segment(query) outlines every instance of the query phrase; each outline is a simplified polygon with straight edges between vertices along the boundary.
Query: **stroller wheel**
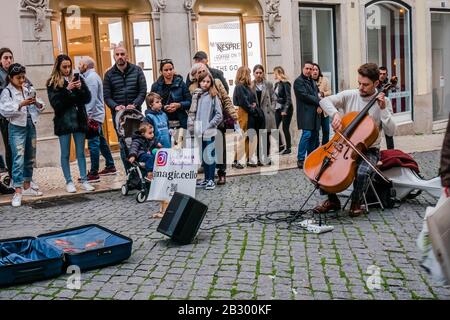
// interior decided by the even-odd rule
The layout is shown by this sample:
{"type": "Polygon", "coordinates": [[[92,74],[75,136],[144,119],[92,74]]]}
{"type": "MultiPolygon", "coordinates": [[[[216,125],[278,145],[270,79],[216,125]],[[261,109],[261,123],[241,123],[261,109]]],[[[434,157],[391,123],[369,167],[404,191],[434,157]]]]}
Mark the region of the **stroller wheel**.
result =
{"type": "Polygon", "coordinates": [[[136,201],[139,203],[144,203],[146,201],[147,197],[147,192],[145,191],[140,191],[136,196],[136,201]]]}
{"type": "Polygon", "coordinates": [[[128,196],[129,190],[129,189],[127,185],[125,184],[121,187],[121,191],[122,195],[126,196],[127,194],[128,196]]]}

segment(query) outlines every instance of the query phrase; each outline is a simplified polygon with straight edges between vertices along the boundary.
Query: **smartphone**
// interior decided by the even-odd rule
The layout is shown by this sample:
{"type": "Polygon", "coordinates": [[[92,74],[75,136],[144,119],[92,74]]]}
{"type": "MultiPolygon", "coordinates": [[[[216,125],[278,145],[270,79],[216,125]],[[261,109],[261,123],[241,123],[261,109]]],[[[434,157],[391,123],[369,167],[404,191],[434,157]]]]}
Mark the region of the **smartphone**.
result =
{"type": "Polygon", "coordinates": [[[80,74],[78,73],[74,73],[74,77],[73,81],[75,82],[80,80],[80,74]]]}

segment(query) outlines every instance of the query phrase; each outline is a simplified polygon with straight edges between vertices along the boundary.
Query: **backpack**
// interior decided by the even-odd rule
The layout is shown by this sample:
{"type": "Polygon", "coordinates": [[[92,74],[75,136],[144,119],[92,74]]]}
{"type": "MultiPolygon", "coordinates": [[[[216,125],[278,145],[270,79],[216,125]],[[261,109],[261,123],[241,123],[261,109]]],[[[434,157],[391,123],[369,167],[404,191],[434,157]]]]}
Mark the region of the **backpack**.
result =
{"type": "MultiPolygon", "coordinates": [[[[392,182],[388,183],[383,180],[376,175],[372,180],[373,185],[384,208],[391,209],[395,207],[397,202],[396,197],[396,191],[393,187],[392,182]]],[[[366,193],[366,197],[367,203],[377,203],[378,200],[370,185],[366,193]]]]}

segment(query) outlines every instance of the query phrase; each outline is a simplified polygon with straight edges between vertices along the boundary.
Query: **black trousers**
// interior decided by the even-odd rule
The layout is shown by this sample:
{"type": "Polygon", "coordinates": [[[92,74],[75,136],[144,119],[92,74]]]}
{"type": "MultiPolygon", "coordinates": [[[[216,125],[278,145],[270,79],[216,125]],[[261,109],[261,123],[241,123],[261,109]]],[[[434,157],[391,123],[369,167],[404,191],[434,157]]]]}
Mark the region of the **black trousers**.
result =
{"type": "Polygon", "coordinates": [[[225,137],[226,129],[224,128],[219,128],[220,133],[221,131],[222,140],[221,142],[216,140],[216,153],[217,161],[218,161],[216,166],[218,170],[218,176],[226,176],[227,159],[226,150],[226,135],[225,137]]]}
{"type": "Polygon", "coordinates": [[[281,110],[277,109],[275,115],[277,129],[280,125],[282,122],[283,126],[283,131],[285,138],[286,145],[286,149],[291,149],[291,139],[290,130],[289,130],[291,122],[293,115],[293,108],[291,105],[289,108],[286,116],[282,116],[281,114],[281,110]]]}
{"type": "Polygon", "coordinates": [[[5,148],[5,155],[6,165],[8,170],[8,174],[11,179],[12,179],[12,153],[11,148],[9,142],[9,133],[8,129],[9,123],[4,117],[0,116],[0,128],[5,148]]]}

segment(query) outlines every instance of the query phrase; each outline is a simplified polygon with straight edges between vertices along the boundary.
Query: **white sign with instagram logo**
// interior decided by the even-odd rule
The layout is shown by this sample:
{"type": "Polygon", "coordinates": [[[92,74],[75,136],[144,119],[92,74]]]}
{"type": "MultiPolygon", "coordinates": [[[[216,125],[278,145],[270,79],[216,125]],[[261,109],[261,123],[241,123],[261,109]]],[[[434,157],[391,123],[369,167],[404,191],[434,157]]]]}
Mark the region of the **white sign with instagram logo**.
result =
{"type": "Polygon", "coordinates": [[[170,201],[174,193],[177,192],[185,194],[195,198],[196,183],[198,166],[199,164],[199,155],[198,150],[191,148],[185,148],[181,149],[159,149],[155,156],[155,161],[153,175],[149,195],[146,201],[170,201]]]}

